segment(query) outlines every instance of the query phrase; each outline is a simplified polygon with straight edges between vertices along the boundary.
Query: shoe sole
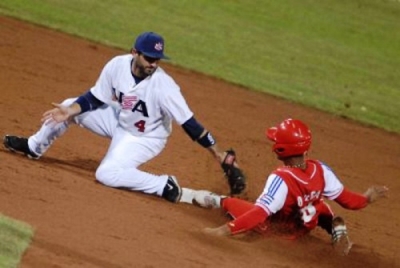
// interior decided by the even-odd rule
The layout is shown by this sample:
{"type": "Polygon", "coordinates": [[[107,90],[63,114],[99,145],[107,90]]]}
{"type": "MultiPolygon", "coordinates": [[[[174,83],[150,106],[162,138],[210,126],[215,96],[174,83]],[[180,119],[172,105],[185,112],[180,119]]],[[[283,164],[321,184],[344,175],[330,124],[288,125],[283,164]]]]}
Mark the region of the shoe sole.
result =
{"type": "Polygon", "coordinates": [[[38,157],[34,157],[30,155],[16,150],[9,145],[8,144],[7,137],[8,139],[9,135],[5,135],[3,138],[3,144],[6,149],[13,153],[21,154],[25,155],[28,159],[36,160],[40,158],[38,157]]]}

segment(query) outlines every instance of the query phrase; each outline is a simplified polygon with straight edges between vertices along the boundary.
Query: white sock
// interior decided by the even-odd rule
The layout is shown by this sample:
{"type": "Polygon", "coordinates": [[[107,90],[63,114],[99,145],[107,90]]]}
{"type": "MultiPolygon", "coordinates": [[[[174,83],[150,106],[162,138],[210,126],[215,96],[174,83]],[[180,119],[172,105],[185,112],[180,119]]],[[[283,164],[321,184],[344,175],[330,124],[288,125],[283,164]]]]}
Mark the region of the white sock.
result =
{"type": "Polygon", "coordinates": [[[188,188],[182,188],[182,193],[181,197],[179,201],[180,202],[186,203],[193,204],[193,200],[195,196],[196,191],[192,189],[188,188]]]}

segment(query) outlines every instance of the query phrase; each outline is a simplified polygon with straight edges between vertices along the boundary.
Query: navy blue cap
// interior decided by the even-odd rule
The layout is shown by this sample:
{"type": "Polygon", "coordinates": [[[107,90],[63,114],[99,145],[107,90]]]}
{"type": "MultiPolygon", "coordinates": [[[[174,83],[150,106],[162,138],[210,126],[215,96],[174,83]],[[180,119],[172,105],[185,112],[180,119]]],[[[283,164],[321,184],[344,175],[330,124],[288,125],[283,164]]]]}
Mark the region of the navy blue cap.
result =
{"type": "Polygon", "coordinates": [[[170,58],[165,55],[164,54],[164,41],[163,37],[153,32],[144,32],[138,36],[135,42],[134,47],[138,52],[140,52],[146,56],[153,58],[164,59],[168,59],[170,58]]]}

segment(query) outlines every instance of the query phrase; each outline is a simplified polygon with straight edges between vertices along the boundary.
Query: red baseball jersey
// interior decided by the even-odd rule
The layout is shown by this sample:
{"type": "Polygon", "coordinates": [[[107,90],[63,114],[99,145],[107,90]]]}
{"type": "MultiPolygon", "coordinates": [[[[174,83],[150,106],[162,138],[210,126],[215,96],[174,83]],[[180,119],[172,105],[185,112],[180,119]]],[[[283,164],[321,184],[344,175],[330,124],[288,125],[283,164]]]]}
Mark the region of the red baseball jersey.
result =
{"type": "Polygon", "coordinates": [[[269,215],[276,214],[275,217],[290,222],[297,219],[298,223],[310,230],[314,228],[318,222],[318,216],[323,210],[326,211],[326,205],[323,201],[323,197],[330,199],[334,199],[339,196],[343,189],[343,185],[329,167],[317,160],[307,160],[307,167],[305,171],[298,168],[280,167],[270,174],[268,178],[263,192],[257,200],[255,205],[259,206],[265,210],[269,215]]]}

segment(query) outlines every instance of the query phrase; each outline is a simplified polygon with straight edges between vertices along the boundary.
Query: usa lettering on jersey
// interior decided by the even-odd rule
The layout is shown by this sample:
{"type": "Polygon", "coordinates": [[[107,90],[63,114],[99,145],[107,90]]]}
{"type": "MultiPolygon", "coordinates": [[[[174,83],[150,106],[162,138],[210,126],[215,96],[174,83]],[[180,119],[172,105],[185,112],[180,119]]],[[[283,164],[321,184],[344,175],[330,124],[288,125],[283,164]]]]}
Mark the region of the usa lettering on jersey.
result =
{"type": "Polygon", "coordinates": [[[122,109],[126,110],[130,109],[129,110],[133,108],[133,105],[137,100],[138,99],[137,96],[127,96],[123,95],[122,97],[121,104],[122,109]]]}
{"type": "Polygon", "coordinates": [[[145,102],[137,98],[139,97],[135,96],[126,96],[121,93],[122,96],[121,101],[121,106],[123,110],[130,110],[133,112],[139,111],[144,117],[149,117],[147,107],[145,102]]]}

